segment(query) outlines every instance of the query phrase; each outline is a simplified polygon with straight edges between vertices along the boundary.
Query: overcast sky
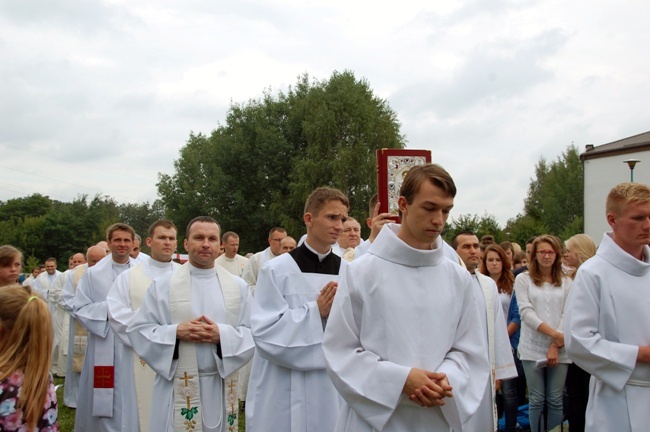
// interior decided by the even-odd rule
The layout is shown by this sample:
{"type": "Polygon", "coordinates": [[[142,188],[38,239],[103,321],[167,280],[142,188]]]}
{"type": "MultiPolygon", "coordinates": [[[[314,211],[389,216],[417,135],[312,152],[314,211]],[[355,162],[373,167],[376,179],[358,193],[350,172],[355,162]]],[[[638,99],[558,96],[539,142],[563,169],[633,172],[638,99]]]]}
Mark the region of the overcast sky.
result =
{"type": "Polygon", "coordinates": [[[492,213],[502,225],[521,211],[531,176],[540,156],[555,160],[573,141],[583,152],[585,144],[603,144],[649,130],[650,59],[648,55],[650,2],[581,0],[571,1],[486,0],[378,2],[360,1],[178,1],[0,0],[0,201],[39,193],[67,202],[82,194],[107,194],[121,202],[155,201],[158,172],[173,174],[173,164],[191,131],[207,134],[224,122],[229,104],[260,97],[265,89],[286,90],[304,72],[317,79],[328,79],[334,71],[352,70],[357,78],[366,78],[372,89],[396,111],[409,148],[432,149],[434,159],[453,175],[459,190],[453,215],[492,213]]]}

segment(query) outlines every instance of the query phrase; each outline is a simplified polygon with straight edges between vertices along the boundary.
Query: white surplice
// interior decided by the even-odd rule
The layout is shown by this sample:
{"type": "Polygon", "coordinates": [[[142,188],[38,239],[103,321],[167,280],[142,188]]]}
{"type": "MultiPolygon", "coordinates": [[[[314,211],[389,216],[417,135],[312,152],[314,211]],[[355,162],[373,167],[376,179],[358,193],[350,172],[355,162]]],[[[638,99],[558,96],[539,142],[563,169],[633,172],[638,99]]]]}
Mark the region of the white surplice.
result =
{"type": "Polygon", "coordinates": [[[241,277],[246,281],[250,288],[254,296],[255,293],[255,289],[260,271],[263,265],[267,262],[276,257],[271,251],[270,247],[268,247],[264,250],[256,253],[250,257],[246,266],[245,267],[241,277]]]}
{"type": "MultiPolygon", "coordinates": [[[[476,299],[481,315],[481,325],[489,343],[494,345],[489,348],[494,358],[491,365],[495,375],[493,380],[503,380],[517,377],[518,375],[514,360],[501,304],[496,283],[493,279],[476,271],[473,275],[476,299]],[[490,296],[492,311],[487,313],[487,295],[490,296]],[[491,317],[494,325],[489,326],[487,321],[491,317]],[[488,335],[490,328],[493,335],[488,335]]],[[[477,411],[465,425],[465,430],[473,432],[495,432],[496,419],[494,414],[495,390],[492,386],[492,380],[488,376],[488,381],[482,401],[477,411]]]]}
{"type": "Polygon", "coordinates": [[[249,259],[243,256],[237,254],[232,258],[228,258],[225,254],[221,254],[215,261],[216,264],[221,265],[224,269],[228,270],[232,274],[241,277],[247,264],[249,259]]]}
{"type": "MultiPolygon", "coordinates": [[[[196,344],[196,353],[199,375],[201,403],[204,408],[202,418],[204,431],[228,431],[225,419],[224,378],[241,368],[252,357],[254,345],[250,330],[250,297],[247,285],[242,279],[233,276],[239,285],[241,294],[239,319],[236,326],[226,325],[226,311],[221,286],[214,269],[201,269],[193,267],[189,262],[184,266],[190,266],[191,284],[191,302],[192,312],[196,318],[204,315],[218,324],[221,341],[219,347],[207,344],[196,344]]],[[[172,273],[156,279],[148,291],[140,308],[133,317],[127,329],[127,333],[132,345],[139,356],[147,362],[157,373],[154,385],[150,431],[163,432],[174,432],[173,410],[174,406],[174,384],[173,379],[177,363],[174,354],[177,341],[176,336],[177,323],[171,321],[169,292],[172,273]]]]}
{"type": "Polygon", "coordinates": [[[65,272],[59,273],[55,281],[52,285],[48,292],[48,300],[52,312],[53,330],[53,343],[51,367],[51,372],[59,376],[65,376],[68,347],[68,336],[70,320],[69,316],[62,305],[62,291],[66,276],[72,270],[66,270],[65,272]]]}
{"type": "MultiPolygon", "coordinates": [[[[254,297],[257,280],[261,269],[264,264],[277,257],[271,251],[270,247],[266,247],[268,248],[253,255],[248,261],[241,276],[247,283],[252,294],[254,297]]],[[[248,388],[252,365],[252,361],[241,368],[238,381],[239,385],[239,398],[246,403],[248,388]]]]}
{"type": "MultiPolygon", "coordinates": [[[[127,328],[136,312],[133,310],[131,301],[132,290],[145,291],[149,288],[154,279],[171,272],[180,265],[172,261],[164,263],[147,258],[128,270],[121,273],[116,279],[107,296],[107,303],[109,319],[109,323],[116,336],[116,343],[121,344],[124,355],[123,361],[120,365],[123,378],[122,391],[137,397],[134,377],[133,351],[130,341],[126,333],[127,328]],[[130,276],[131,272],[142,269],[148,277],[147,286],[132,286],[130,276]]],[[[140,421],[137,417],[134,423],[139,425],[140,421]]],[[[126,424],[134,424],[133,420],[128,420],[126,424]]],[[[132,431],[137,432],[140,428],[132,431]]],[[[129,413],[134,412],[130,409],[129,413]]]]}
{"type": "Polygon", "coordinates": [[[293,256],[301,253],[317,264],[320,258],[311,251],[303,252],[308,247],[304,244],[288,253],[283,254],[264,265],[258,279],[251,320],[256,347],[249,384],[246,408],[246,432],[282,431],[287,432],[332,432],[340,406],[340,399],[326,372],[322,344],[325,322],[321,317],[316,300],[322,288],[331,281],[339,281],[339,270],[345,265],[341,258],[330,253],[319,262],[335,264],[337,274],[302,271],[293,256]]]}
{"type": "Polygon", "coordinates": [[[80,280],[75,294],[74,305],[74,313],[76,318],[88,331],[88,346],[81,375],[75,420],[75,432],[104,432],[137,431],[137,406],[134,392],[129,392],[123,389],[125,380],[131,377],[124,374],[121,365],[126,361],[128,365],[132,361],[130,353],[125,353],[124,346],[116,340],[108,322],[108,311],[106,297],[117,276],[136,263],[131,260],[125,264],[115,263],[110,254],[87,270],[80,280]],[[114,379],[112,417],[103,417],[93,416],[95,347],[99,340],[114,344],[114,379]]]}
{"type": "Polygon", "coordinates": [[[564,324],[566,348],[572,360],[591,375],[585,430],[599,432],[647,432],[650,422],[650,364],[637,363],[638,347],[650,345],[650,248],[644,246],[644,260],[640,261],[620,248],[606,232],[595,256],[580,266],[569,296],[565,312],[564,324]]]}
{"type": "Polygon", "coordinates": [[[434,250],[419,250],[412,248],[397,237],[399,224],[385,225],[365,255],[351,263],[342,276],[325,333],[323,346],[329,375],[345,402],[337,422],[336,430],[354,432],[387,431],[404,432],[464,430],[463,425],[477,409],[483,397],[489,376],[489,363],[486,337],[482,327],[472,279],[467,270],[445,258],[441,238],[437,239],[434,250]],[[424,408],[411,401],[402,391],[411,367],[445,373],[453,390],[454,398],[446,398],[446,406],[424,408]]]}
{"type": "Polygon", "coordinates": [[[75,324],[77,321],[74,315],[74,299],[77,287],[75,280],[75,272],[84,272],[88,269],[88,264],[84,264],[75,268],[74,271],[67,272],[64,283],[61,296],[61,305],[68,314],[70,320],[68,334],[68,353],[66,357],[66,372],[64,386],[64,404],[69,407],[73,408],[77,408],[77,403],[80,378],[81,373],[73,370],[75,331],[75,324]]]}

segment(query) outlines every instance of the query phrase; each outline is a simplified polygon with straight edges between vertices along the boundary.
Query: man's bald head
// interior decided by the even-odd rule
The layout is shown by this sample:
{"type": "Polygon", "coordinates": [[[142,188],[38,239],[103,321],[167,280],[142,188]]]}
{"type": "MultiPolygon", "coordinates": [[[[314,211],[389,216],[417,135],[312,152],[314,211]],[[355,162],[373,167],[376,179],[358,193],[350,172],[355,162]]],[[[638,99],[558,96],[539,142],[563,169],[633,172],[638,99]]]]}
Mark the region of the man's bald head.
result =
{"type": "Polygon", "coordinates": [[[107,242],[105,241],[99,241],[96,246],[102,247],[106,253],[106,254],[111,253],[111,251],[109,247],[107,242]]]}
{"type": "Polygon", "coordinates": [[[83,253],[75,253],[72,257],[71,264],[71,268],[74,268],[85,263],[86,262],[86,258],[83,253]]]}
{"type": "Polygon", "coordinates": [[[86,256],[89,268],[98,263],[100,260],[106,256],[106,251],[103,247],[99,245],[91,246],[88,250],[86,256]]]}

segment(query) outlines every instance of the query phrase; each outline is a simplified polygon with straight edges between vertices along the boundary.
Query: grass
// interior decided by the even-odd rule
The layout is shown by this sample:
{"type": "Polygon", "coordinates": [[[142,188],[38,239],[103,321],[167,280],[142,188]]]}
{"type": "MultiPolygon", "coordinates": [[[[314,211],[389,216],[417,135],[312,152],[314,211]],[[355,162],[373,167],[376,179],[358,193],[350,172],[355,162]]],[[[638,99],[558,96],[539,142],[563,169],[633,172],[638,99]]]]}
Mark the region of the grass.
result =
{"type": "MultiPolygon", "coordinates": [[[[57,391],[58,415],[58,419],[60,432],[73,432],[74,428],[75,414],[76,410],[68,407],[64,405],[63,396],[63,390],[64,378],[59,378],[55,377],[54,380],[55,385],[62,385],[57,391]]],[[[245,432],[245,416],[243,411],[240,411],[239,418],[239,432],[245,432]]]]}
{"type": "Polygon", "coordinates": [[[57,391],[58,417],[59,427],[60,432],[72,432],[74,429],[75,413],[75,409],[70,408],[64,405],[63,396],[63,390],[64,378],[55,377],[54,380],[55,385],[62,385],[57,391]]]}

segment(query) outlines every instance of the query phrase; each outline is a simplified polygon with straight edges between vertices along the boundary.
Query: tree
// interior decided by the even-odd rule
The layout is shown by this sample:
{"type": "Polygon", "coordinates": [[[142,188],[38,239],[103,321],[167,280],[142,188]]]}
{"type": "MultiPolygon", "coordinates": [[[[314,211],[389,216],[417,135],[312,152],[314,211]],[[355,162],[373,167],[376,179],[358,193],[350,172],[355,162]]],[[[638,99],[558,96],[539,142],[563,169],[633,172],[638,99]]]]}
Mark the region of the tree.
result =
{"type": "Polygon", "coordinates": [[[576,146],[572,144],[556,160],[549,164],[542,156],[535,167],[535,178],[531,180],[528,193],[524,203],[524,215],[520,215],[509,223],[511,231],[516,230],[523,233],[545,229],[546,231],[536,233],[535,235],[546,233],[566,238],[583,231],[583,169],[578,150],[576,146]],[[523,224],[520,228],[517,224],[523,224]]]}
{"type": "Polygon", "coordinates": [[[451,218],[451,222],[448,222],[445,228],[443,235],[446,241],[451,242],[454,236],[463,231],[471,231],[475,233],[479,239],[486,235],[493,235],[497,243],[499,243],[505,239],[502,231],[495,216],[487,213],[481,216],[468,214],[462,214],[457,217],[451,218]]]}
{"type": "Polygon", "coordinates": [[[385,100],[375,97],[366,80],[358,80],[348,71],[341,73],[336,72],[326,81],[310,80],[307,75],[300,76],[296,85],[274,97],[268,89],[260,99],[231,105],[225,120],[209,137],[192,134],[174,164],[174,174],[159,174],[158,191],[168,216],[178,224],[184,224],[197,215],[211,215],[219,221],[223,230],[239,232],[241,251],[255,251],[264,248],[269,228],[280,224],[296,237],[304,233],[303,208],[307,195],[318,186],[337,187],[347,194],[351,202],[350,215],[365,215],[370,196],[375,192],[375,148],[402,148],[404,143],[395,114],[385,100]]]}

